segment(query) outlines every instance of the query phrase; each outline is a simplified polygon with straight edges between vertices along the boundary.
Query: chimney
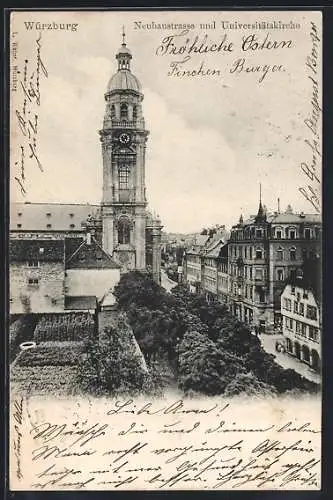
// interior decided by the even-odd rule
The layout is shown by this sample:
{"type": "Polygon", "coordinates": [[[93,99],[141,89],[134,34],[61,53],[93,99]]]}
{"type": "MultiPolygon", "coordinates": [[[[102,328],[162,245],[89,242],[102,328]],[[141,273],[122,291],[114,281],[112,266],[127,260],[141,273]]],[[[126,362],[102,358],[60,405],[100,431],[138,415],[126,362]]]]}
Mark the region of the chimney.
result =
{"type": "Polygon", "coordinates": [[[86,237],[86,241],[87,245],[91,245],[91,233],[89,232],[87,232],[86,237]]]}

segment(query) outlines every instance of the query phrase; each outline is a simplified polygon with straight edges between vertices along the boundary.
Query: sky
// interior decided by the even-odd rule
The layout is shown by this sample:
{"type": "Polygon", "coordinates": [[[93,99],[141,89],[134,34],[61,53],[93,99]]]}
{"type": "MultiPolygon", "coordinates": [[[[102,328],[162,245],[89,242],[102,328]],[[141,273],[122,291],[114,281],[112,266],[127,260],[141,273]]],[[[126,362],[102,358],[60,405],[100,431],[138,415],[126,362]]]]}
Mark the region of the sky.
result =
{"type": "Polygon", "coordinates": [[[166,231],[186,233],[200,231],[202,227],[223,224],[229,227],[236,222],[242,212],[244,217],[257,212],[260,182],[263,202],[270,210],[277,210],[278,197],[283,210],[290,203],[295,211],[315,212],[299,191],[299,187],[308,185],[307,178],[300,167],[303,162],[311,163],[312,153],[306,141],[310,133],[304,122],[311,112],[312,87],[305,60],[311,51],[310,16],[320,26],[319,13],[278,12],[274,13],[136,12],[53,12],[15,13],[12,29],[15,33],[17,57],[14,63],[22,70],[26,58],[32,73],[36,56],[36,40],[40,31],[26,29],[26,22],[77,24],[76,30],[46,30],[41,31],[40,56],[49,76],[40,76],[40,106],[31,107],[31,112],[38,111],[37,151],[44,172],[38,168],[34,159],[25,158],[25,182],[26,196],[22,196],[15,178],[19,173],[20,146],[28,139],[22,136],[15,112],[22,109],[24,95],[20,88],[11,94],[11,200],[16,201],[86,203],[100,203],[102,194],[102,157],[98,131],[102,128],[105,106],[104,95],[109,79],[117,70],[115,54],[121,43],[121,29],[125,26],[127,45],[133,54],[131,70],[140,80],[144,94],[143,111],[149,134],[146,161],[146,183],[149,208],[159,214],[166,231]],[[171,62],[183,60],[183,55],[155,55],[164,37],[179,33],[175,40],[179,46],[187,37],[193,40],[197,34],[201,41],[206,33],[210,42],[220,42],[225,34],[234,47],[232,52],[215,52],[204,55],[190,53],[190,59],[181,67],[192,70],[204,63],[204,67],[219,70],[220,76],[177,77],[168,75],[171,62]],[[244,22],[281,20],[300,24],[301,28],[290,30],[221,29],[221,20],[244,22]],[[253,33],[262,42],[267,34],[272,41],[291,40],[291,48],[241,50],[242,37],[253,33]],[[247,66],[282,65],[284,70],[268,73],[262,82],[258,81],[261,75],[255,72],[230,73],[233,63],[243,57],[247,66]],[[162,29],[134,28],[139,20],[143,23],[194,23],[188,35],[178,36],[182,29],[162,29]],[[214,21],[216,29],[200,29],[200,24],[214,21]]]}

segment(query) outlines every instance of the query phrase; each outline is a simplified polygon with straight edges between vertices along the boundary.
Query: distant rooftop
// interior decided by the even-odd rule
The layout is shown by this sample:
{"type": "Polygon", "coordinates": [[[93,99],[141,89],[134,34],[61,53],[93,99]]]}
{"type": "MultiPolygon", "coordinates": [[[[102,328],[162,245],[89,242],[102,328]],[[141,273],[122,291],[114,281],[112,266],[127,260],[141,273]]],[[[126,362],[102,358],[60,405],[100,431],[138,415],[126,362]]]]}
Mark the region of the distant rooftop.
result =
{"type": "Polygon", "coordinates": [[[76,204],[54,203],[44,203],[14,202],[10,204],[10,230],[13,231],[67,231],[83,231],[84,227],[81,223],[85,223],[88,217],[98,217],[100,209],[100,205],[90,204],[76,204]]]}

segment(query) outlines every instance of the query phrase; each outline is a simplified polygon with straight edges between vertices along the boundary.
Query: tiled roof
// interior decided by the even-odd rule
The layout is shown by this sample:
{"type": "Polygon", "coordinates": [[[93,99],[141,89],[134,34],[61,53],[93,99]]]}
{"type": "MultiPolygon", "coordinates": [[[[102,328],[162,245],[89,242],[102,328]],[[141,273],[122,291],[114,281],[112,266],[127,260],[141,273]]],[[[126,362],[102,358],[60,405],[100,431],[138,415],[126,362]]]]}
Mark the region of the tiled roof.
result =
{"type": "Polygon", "coordinates": [[[10,240],[9,249],[9,255],[10,261],[25,261],[32,260],[58,262],[64,262],[64,240],[10,240]]]}
{"type": "Polygon", "coordinates": [[[16,202],[10,204],[10,230],[31,231],[81,231],[84,229],[81,224],[86,221],[89,216],[99,216],[100,205],[84,204],[41,203],[26,203],[16,202]]]}
{"type": "Polygon", "coordinates": [[[92,310],[96,308],[97,302],[96,296],[66,296],[65,299],[65,309],[68,310],[92,310]]]}
{"type": "Polygon", "coordinates": [[[96,240],[92,236],[90,245],[85,240],[81,244],[74,252],[66,261],[66,269],[118,269],[121,267],[112,260],[111,256],[108,255],[102,248],[96,240]]]}
{"type": "Polygon", "coordinates": [[[270,222],[275,224],[280,223],[317,223],[321,223],[321,216],[318,214],[298,214],[282,213],[280,214],[272,215],[267,218],[270,222]]]}

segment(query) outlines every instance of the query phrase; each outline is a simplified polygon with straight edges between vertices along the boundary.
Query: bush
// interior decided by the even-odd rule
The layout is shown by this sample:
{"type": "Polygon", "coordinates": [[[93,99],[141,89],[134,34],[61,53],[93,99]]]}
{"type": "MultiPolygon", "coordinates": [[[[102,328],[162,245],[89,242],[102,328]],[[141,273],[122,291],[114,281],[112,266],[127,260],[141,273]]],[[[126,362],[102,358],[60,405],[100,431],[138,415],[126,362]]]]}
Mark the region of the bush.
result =
{"type": "Polygon", "coordinates": [[[21,354],[17,359],[17,364],[20,366],[72,366],[77,365],[83,352],[84,344],[80,342],[44,342],[46,343],[41,343],[35,348],[24,351],[21,354]]]}
{"type": "Polygon", "coordinates": [[[40,316],[35,330],[34,339],[35,343],[51,341],[80,341],[86,338],[94,335],[95,327],[95,322],[93,317],[89,313],[84,312],[80,313],[54,314],[40,316]]]}
{"type": "Polygon", "coordinates": [[[84,391],[96,394],[109,394],[128,393],[135,394],[143,391],[149,375],[143,356],[127,323],[124,316],[120,316],[118,320],[115,328],[110,328],[104,331],[100,336],[99,343],[90,339],[86,342],[86,354],[79,366],[78,373],[78,380],[80,385],[84,391]]]}

